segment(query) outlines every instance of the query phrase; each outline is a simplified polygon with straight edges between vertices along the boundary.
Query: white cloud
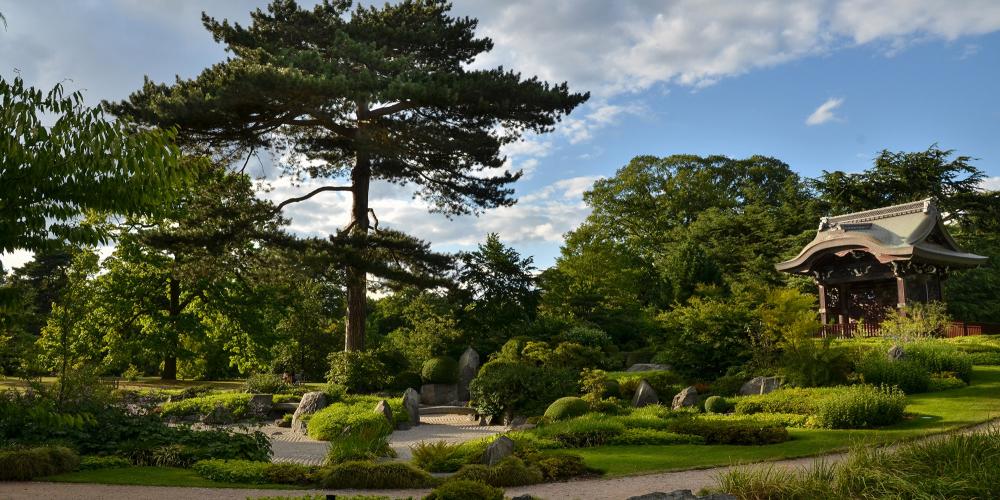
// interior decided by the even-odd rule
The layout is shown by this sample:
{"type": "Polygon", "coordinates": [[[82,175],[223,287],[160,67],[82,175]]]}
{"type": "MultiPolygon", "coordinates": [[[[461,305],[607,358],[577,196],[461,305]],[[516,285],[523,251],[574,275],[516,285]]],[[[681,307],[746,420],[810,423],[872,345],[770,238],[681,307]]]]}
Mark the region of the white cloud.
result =
{"type": "Polygon", "coordinates": [[[832,121],[841,119],[833,112],[841,106],[844,101],[844,98],[829,98],[813,111],[807,118],[805,122],[808,125],[813,126],[823,124],[832,121]]]}
{"type": "Polygon", "coordinates": [[[1000,176],[998,176],[985,178],[980,185],[982,189],[993,191],[1000,191],[1000,176]]]}
{"type": "Polygon", "coordinates": [[[615,104],[609,104],[605,102],[599,101],[585,105],[582,116],[572,115],[564,119],[559,129],[560,133],[566,136],[571,144],[577,144],[591,140],[595,132],[601,129],[618,123],[627,115],[640,116],[649,111],[639,103],[615,104]]]}
{"type": "Polygon", "coordinates": [[[22,250],[15,250],[9,253],[0,253],[0,270],[10,273],[14,268],[19,267],[33,259],[33,252],[22,250]]]}

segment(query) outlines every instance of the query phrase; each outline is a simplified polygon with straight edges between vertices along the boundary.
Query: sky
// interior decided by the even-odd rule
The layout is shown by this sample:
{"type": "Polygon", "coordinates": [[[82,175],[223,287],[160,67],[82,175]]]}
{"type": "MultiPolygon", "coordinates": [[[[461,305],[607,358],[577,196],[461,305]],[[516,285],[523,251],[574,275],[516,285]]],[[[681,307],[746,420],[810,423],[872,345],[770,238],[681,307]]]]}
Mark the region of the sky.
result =
{"type": "MultiPolygon", "coordinates": [[[[985,188],[1000,189],[1000,68],[1000,2],[993,0],[807,0],[673,0],[620,2],[607,0],[456,0],[452,11],[479,19],[478,33],[493,38],[496,48],[472,64],[483,69],[500,65],[553,82],[568,82],[573,91],[591,91],[591,99],[563,120],[552,134],[530,137],[505,149],[511,168],[525,172],[515,187],[519,201],[515,206],[488,210],[477,217],[448,218],[427,212],[427,206],[406,188],[381,183],[372,187],[371,202],[382,225],[398,228],[432,243],[434,249],[447,252],[472,249],[492,231],[544,268],[554,263],[564,234],[578,226],[589,212],[581,197],[596,179],[611,176],[635,155],[718,154],[739,158],[759,154],[780,158],[803,176],[813,177],[825,170],[863,171],[880,150],[922,150],[933,144],[977,158],[975,165],[989,174],[985,188]]],[[[201,25],[200,13],[246,23],[250,11],[267,2],[223,0],[0,0],[7,27],[0,34],[0,74],[7,79],[19,74],[28,84],[47,89],[60,82],[69,90],[82,90],[87,104],[126,98],[147,76],[158,82],[191,77],[227,56],[201,25]]],[[[349,199],[342,193],[327,193],[287,208],[292,230],[303,235],[328,235],[347,223],[349,199]]],[[[264,196],[278,200],[311,190],[311,184],[296,186],[277,178],[264,196]]],[[[274,179],[277,158],[251,163],[252,173],[274,179]]],[[[23,251],[0,257],[8,269],[31,257],[23,251]]]]}

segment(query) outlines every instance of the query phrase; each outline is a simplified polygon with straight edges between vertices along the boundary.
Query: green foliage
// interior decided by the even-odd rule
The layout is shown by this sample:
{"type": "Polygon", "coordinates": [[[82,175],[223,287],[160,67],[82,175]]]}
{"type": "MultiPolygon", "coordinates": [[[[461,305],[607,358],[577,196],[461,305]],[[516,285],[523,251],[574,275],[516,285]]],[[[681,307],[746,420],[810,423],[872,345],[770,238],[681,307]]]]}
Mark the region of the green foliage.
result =
{"type": "Polygon", "coordinates": [[[809,415],[815,412],[817,402],[843,389],[839,388],[782,388],[766,394],[745,396],[735,398],[735,413],[740,414],[773,413],[779,413],[809,415]]]}
{"type": "Polygon", "coordinates": [[[281,375],[269,373],[259,373],[251,375],[244,381],[243,392],[253,394],[281,394],[290,391],[290,386],[282,379],[281,375]]]}
{"type": "Polygon", "coordinates": [[[868,385],[856,385],[843,388],[818,401],[814,420],[810,423],[817,427],[835,429],[847,429],[877,427],[894,424],[902,420],[906,403],[905,395],[900,389],[892,387],[876,387],[868,385]]]}
{"type": "Polygon", "coordinates": [[[165,417],[183,418],[213,415],[217,407],[221,407],[225,410],[219,415],[224,419],[212,423],[229,423],[240,420],[248,416],[249,410],[249,403],[252,395],[243,393],[223,393],[185,399],[180,401],[164,403],[161,407],[160,414],[165,417]]]}
{"type": "Polygon", "coordinates": [[[532,364],[521,361],[507,360],[498,358],[484,364],[470,384],[471,404],[483,415],[500,415],[506,412],[529,415],[540,415],[551,402],[563,396],[577,392],[576,374],[570,370],[532,364]]]}
{"type": "Polygon", "coordinates": [[[389,435],[381,425],[376,425],[372,422],[362,422],[345,430],[341,435],[331,439],[328,449],[325,463],[329,465],[351,461],[362,460],[374,460],[385,457],[392,457],[396,454],[389,444],[389,435]]]}
{"type": "Polygon", "coordinates": [[[449,480],[444,483],[433,490],[429,495],[425,496],[423,500],[504,500],[504,493],[502,489],[488,485],[482,482],[470,480],[449,480]]]}
{"type": "Polygon", "coordinates": [[[379,462],[353,461],[322,468],[318,474],[322,487],[338,489],[392,489],[425,488],[433,486],[438,482],[426,472],[407,463],[399,462],[379,462]]]}
{"type": "Polygon", "coordinates": [[[521,459],[515,456],[508,456],[493,466],[478,464],[470,464],[463,466],[450,480],[467,480],[479,482],[498,487],[520,486],[540,483],[543,479],[543,474],[537,466],[526,465],[521,459]]]}
{"type": "Polygon", "coordinates": [[[974,365],[1000,365],[1000,352],[974,352],[967,355],[970,362],[974,365]]]}
{"type": "Polygon", "coordinates": [[[589,447],[605,445],[612,439],[624,431],[625,425],[619,420],[610,418],[597,414],[589,414],[571,419],[543,425],[533,429],[533,434],[542,438],[554,440],[569,448],[589,447]]]}
{"type": "Polygon", "coordinates": [[[907,306],[905,315],[894,309],[890,311],[888,315],[881,324],[881,335],[906,341],[943,336],[951,321],[944,304],[940,302],[931,302],[929,303],[914,303],[907,306]]]}
{"type": "Polygon", "coordinates": [[[401,311],[401,326],[387,334],[386,345],[397,352],[403,353],[409,367],[400,367],[400,371],[406,369],[419,370],[425,362],[434,357],[453,353],[455,346],[462,343],[462,332],[459,327],[454,306],[446,297],[427,292],[411,298],[401,311]]]}
{"type": "Polygon", "coordinates": [[[740,420],[721,420],[698,418],[679,418],[671,421],[670,430],[679,434],[700,436],[709,444],[760,445],[779,443],[788,440],[788,433],[785,427],[740,420]]]}
{"type": "Polygon", "coordinates": [[[551,421],[557,421],[580,416],[588,412],[589,406],[585,400],[579,397],[567,396],[556,400],[545,410],[544,417],[551,421]]]}
{"type": "Polygon", "coordinates": [[[721,396],[732,396],[737,394],[744,384],[748,381],[748,377],[737,373],[738,374],[725,375],[714,380],[710,385],[710,390],[713,394],[721,396]]]}
{"type": "Polygon", "coordinates": [[[538,467],[545,481],[558,481],[565,480],[595,472],[586,465],[582,457],[567,453],[546,453],[530,457],[529,462],[538,467]]]}
{"type": "Polygon", "coordinates": [[[468,448],[458,444],[453,444],[442,440],[434,442],[428,441],[422,441],[411,447],[413,464],[429,472],[456,472],[468,459],[468,448]]]}
{"type": "Polygon", "coordinates": [[[676,373],[669,371],[650,371],[646,372],[609,372],[608,376],[612,379],[617,381],[619,385],[619,392],[618,396],[624,399],[631,400],[635,392],[642,380],[646,380],[653,388],[661,398],[669,397],[678,392],[683,379],[676,373]]]}
{"type": "Polygon", "coordinates": [[[911,394],[926,392],[930,381],[930,373],[918,362],[907,359],[890,361],[883,350],[878,349],[869,352],[856,362],[855,368],[865,383],[876,385],[888,385],[898,387],[906,393],[911,394]]]}
{"type": "Polygon", "coordinates": [[[421,371],[421,377],[426,383],[437,384],[450,384],[458,382],[458,362],[452,358],[443,356],[427,360],[422,366],[421,371]]]}
{"type": "Polygon", "coordinates": [[[659,318],[666,333],[663,349],[654,357],[653,362],[668,363],[681,374],[692,377],[716,377],[725,373],[728,368],[739,365],[748,360],[750,356],[747,327],[753,319],[754,314],[747,302],[741,299],[728,299],[692,297],[687,304],[662,314],[659,318]]]}
{"type": "Polygon", "coordinates": [[[72,471],[78,467],[80,460],[76,453],[68,448],[60,446],[47,446],[24,449],[6,450],[0,450],[0,481],[25,481],[41,477],[72,471]]]}
{"type": "Polygon", "coordinates": [[[618,397],[620,392],[620,385],[617,380],[609,378],[608,373],[603,370],[595,369],[585,368],[581,371],[579,383],[581,392],[590,397],[587,399],[596,400],[608,397],[618,397]]]}
{"type": "Polygon", "coordinates": [[[374,392],[385,388],[390,382],[391,374],[387,373],[385,366],[374,352],[368,351],[344,351],[332,353],[329,357],[330,369],[327,375],[327,381],[345,387],[349,393],[361,394],[374,392]]]}
{"type": "MultiPolygon", "coordinates": [[[[373,438],[380,436],[387,436],[392,432],[393,428],[383,415],[374,411],[375,404],[368,401],[335,403],[318,411],[311,416],[308,422],[308,430],[311,438],[326,441],[335,441],[348,434],[362,433],[373,438]]],[[[402,409],[398,406],[391,405],[394,413],[402,409]]]]}
{"type": "Polygon", "coordinates": [[[131,462],[127,459],[119,456],[95,456],[91,455],[81,457],[78,469],[81,470],[93,470],[109,468],[122,468],[131,466],[131,462]]]}
{"type": "Polygon", "coordinates": [[[192,469],[202,477],[213,481],[230,483],[249,484],[295,484],[304,485],[313,483],[312,477],[316,471],[315,467],[297,464],[261,462],[242,460],[224,460],[212,459],[199,461],[192,465],[192,469]]]}
{"type": "Polygon", "coordinates": [[[617,435],[611,438],[607,442],[608,445],[661,445],[684,444],[704,444],[706,439],[700,436],[685,434],[680,434],[675,432],[664,430],[645,428],[627,428],[617,435]]]}
{"type": "Polygon", "coordinates": [[[944,377],[931,377],[928,387],[928,392],[934,392],[955,389],[964,387],[968,384],[962,380],[956,377],[950,376],[944,377]]]}
{"type": "Polygon", "coordinates": [[[591,325],[576,325],[559,334],[559,340],[563,342],[567,342],[581,345],[589,347],[606,347],[613,344],[611,337],[601,329],[591,325]]]}
{"type": "Polygon", "coordinates": [[[940,374],[951,373],[967,383],[971,380],[972,362],[966,354],[951,344],[937,341],[928,341],[909,344],[905,347],[906,359],[911,360],[921,366],[930,374],[940,374]]]}
{"type": "Polygon", "coordinates": [[[704,408],[707,413],[722,414],[727,413],[733,409],[733,406],[725,398],[718,396],[711,396],[704,401],[704,408]]]}
{"type": "Polygon", "coordinates": [[[708,420],[715,420],[727,422],[740,421],[752,422],[759,425],[767,427],[795,427],[802,428],[807,427],[810,418],[808,415],[779,413],[756,413],[754,414],[731,414],[723,415],[713,414],[699,416],[698,418],[708,420]]]}

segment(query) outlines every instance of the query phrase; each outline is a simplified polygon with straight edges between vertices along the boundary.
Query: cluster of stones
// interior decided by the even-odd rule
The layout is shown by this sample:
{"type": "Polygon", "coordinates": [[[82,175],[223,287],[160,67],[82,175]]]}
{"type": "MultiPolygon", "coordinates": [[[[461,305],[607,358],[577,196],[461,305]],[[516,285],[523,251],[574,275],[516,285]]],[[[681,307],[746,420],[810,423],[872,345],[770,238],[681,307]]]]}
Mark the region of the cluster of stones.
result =
{"type": "Polygon", "coordinates": [[[469,385],[478,372],[480,364],[480,357],[475,350],[469,346],[461,356],[459,360],[459,375],[457,384],[425,384],[421,386],[420,391],[421,403],[428,406],[457,405],[461,402],[470,400],[469,385]]]}
{"type": "MultiPolygon", "coordinates": [[[[740,395],[766,394],[775,390],[781,386],[783,380],[779,377],[756,377],[743,384],[739,392],[740,395]]],[[[646,379],[641,379],[632,399],[632,406],[637,408],[649,405],[658,404],[660,400],[656,392],[646,379]]],[[[699,406],[699,394],[696,387],[689,385],[674,396],[671,402],[671,408],[675,410],[685,408],[699,406]]],[[[655,370],[670,370],[669,365],[643,364],[637,364],[630,367],[627,371],[632,372],[639,372],[655,370]]]]}

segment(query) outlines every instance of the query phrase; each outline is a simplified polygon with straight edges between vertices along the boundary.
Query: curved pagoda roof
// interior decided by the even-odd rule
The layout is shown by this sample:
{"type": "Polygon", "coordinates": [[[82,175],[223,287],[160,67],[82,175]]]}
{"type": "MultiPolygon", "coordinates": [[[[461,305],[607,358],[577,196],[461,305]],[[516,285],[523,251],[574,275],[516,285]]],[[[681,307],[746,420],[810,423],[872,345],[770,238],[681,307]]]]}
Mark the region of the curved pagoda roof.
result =
{"type": "Polygon", "coordinates": [[[775,265],[776,269],[783,272],[807,274],[815,262],[824,256],[834,254],[840,256],[859,250],[870,253],[881,263],[911,260],[953,268],[974,267],[985,262],[987,257],[965,252],[961,249],[948,233],[933,199],[928,198],[919,201],[821,219],[816,237],[793,259],[775,265]]]}

